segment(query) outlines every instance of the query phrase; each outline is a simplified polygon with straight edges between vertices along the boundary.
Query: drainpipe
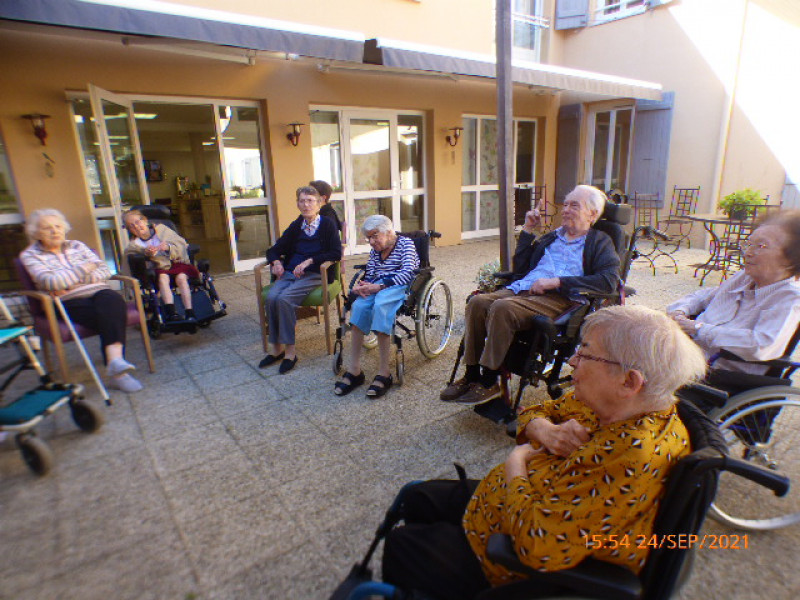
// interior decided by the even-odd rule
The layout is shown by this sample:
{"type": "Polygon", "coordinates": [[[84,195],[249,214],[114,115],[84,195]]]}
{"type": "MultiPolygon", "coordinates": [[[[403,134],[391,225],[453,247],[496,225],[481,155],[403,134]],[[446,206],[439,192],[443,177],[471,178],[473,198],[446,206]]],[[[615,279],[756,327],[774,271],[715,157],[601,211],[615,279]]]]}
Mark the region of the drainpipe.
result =
{"type": "Polygon", "coordinates": [[[714,212],[720,198],[722,182],[729,139],[732,116],[734,110],[742,55],[743,41],[746,28],[749,0],[744,0],[744,6],[740,31],[736,63],[731,85],[731,90],[728,96],[725,109],[722,114],[720,126],[720,132],[711,197],[713,202],[710,211],[714,212]]]}

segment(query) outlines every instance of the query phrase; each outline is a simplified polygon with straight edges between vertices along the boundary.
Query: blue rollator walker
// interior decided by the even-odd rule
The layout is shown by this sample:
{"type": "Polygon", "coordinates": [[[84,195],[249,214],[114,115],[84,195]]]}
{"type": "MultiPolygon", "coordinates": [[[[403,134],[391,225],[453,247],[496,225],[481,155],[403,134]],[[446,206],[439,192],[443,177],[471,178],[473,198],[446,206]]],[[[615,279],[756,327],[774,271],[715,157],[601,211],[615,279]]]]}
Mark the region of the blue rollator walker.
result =
{"type": "MultiPolygon", "coordinates": [[[[404,301],[395,317],[392,341],[396,348],[396,372],[398,384],[403,385],[405,369],[404,356],[402,346],[402,339],[416,339],[421,353],[430,360],[443,352],[450,339],[453,323],[453,309],[451,291],[444,281],[433,275],[434,268],[430,263],[430,240],[441,237],[440,233],[432,231],[418,231],[397,234],[409,238],[413,241],[420,261],[420,265],[406,293],[404,301]],[[410,319],[413,323],[407,324],[403,319],[410,319]]],[[[346,319],[353,301],[352,288],[365,274],[366,264],[355,265],[356,272],[351,281],[347,294],[343,290],[344,300],[344,309],[340,318],[340,324],[336,331],[333,356],[333,371],[335,375],[343,375],[343,339],[350,327],[346,319]]],[[[364,338],[364,346],[369,350],[377,345],[377,338],[371,334],[364,338]]]]}
{"type": "Polygon", "coordinates": [[[48,445],[36,435],[34,428],[46,417],[66,404],[70,407],[73,420],[80,429],[87,432],[97,431],[104,423],[104,416],[99,407],[83,397],[83,386],[76,384],[61,384],[52,382],[39,362],[27,337],[31,331],[31,327],[23,325],[13,318],[4,300],[0,296],[0,314],[4,318],[0,330],[0,347],[14,346],[17,355],[10,362],[0,365],[0,372],[5,378],[0,386],[0,403],[4,400],[5,393],[13,381],[25,370],[34,370],[38,374],[39,385],[0,408],[0,432],[14,432],[16,443],[27,466],[38,475],[45,475],[53,466],[53,455],[48,445]]]}

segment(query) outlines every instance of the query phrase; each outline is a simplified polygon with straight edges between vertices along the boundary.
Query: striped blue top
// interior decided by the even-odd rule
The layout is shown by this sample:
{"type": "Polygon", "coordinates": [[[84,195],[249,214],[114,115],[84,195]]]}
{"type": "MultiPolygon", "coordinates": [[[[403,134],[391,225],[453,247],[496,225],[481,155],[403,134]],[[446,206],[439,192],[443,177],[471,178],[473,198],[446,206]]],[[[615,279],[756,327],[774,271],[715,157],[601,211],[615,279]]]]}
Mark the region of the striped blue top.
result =
{"type": "Polygon", "coordinates": [[[387,286],[400,285],[407,285],[411,283],[419,266],[419,259],[413,242],[410,238],[398,235],[396,243],[386,260],[382,260],[379,252],[372,249],[366,267],[365,281],[369,283],[381,283],[387,286]]]}

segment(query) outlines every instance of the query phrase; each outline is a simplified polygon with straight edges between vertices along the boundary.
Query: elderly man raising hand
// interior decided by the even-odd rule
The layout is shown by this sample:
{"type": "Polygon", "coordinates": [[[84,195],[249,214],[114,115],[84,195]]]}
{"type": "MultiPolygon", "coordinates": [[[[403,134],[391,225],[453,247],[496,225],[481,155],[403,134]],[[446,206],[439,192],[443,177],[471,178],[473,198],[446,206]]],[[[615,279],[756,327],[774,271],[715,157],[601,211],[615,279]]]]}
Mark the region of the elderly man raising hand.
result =
{"type": "Polygon", "coordinates": [[[464,351],[465,375],[441,391],[440,398],[444,401],[453,401],[474,406],[489,401],[501,394],[498,379],[499,371],[516,331],[530,329],[536,316],[557,317],[572,305],[569,295],[574,289],[585,289],[605,293],[613,291],[618,283],[620,261],[610,236],[591,227],[602,216],[607,197],[598,188],[579,184],[564,200],[561,227],[538,238],[533,233],[540,220],[535,211],[528,212],[513,260],[515,273],[528,273],[504,289],[492,293],[473,296],[467,305],[465,315],[464,351]]]}

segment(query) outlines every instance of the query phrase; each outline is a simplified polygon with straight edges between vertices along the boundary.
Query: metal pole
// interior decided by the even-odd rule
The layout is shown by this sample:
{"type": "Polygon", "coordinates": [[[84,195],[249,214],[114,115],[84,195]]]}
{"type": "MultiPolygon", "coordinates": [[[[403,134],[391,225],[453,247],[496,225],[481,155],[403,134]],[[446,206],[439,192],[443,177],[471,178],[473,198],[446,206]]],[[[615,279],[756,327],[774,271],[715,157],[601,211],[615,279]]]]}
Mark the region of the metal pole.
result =
{"type": "Polygon", "coordinates": [[[513,122],[511,60],[512,49],[511,0],[496,0],[496,71],[497,105],[499,193],[500,262],[502,270],[511,270],[513,231],[513,122]]]}
{"type": "Polygon", "coordinates": [[[90,371],[92,377],[106,404],[110,406],[112,404],[106,388],[101,381],[96,369],[86,351],[81,339],[78,335],[68,314],[65,309],[59,297],[53,297],[54,302],[61,316],[63,321],[67,326],[73,338],[86,365],[90,371]]]}

